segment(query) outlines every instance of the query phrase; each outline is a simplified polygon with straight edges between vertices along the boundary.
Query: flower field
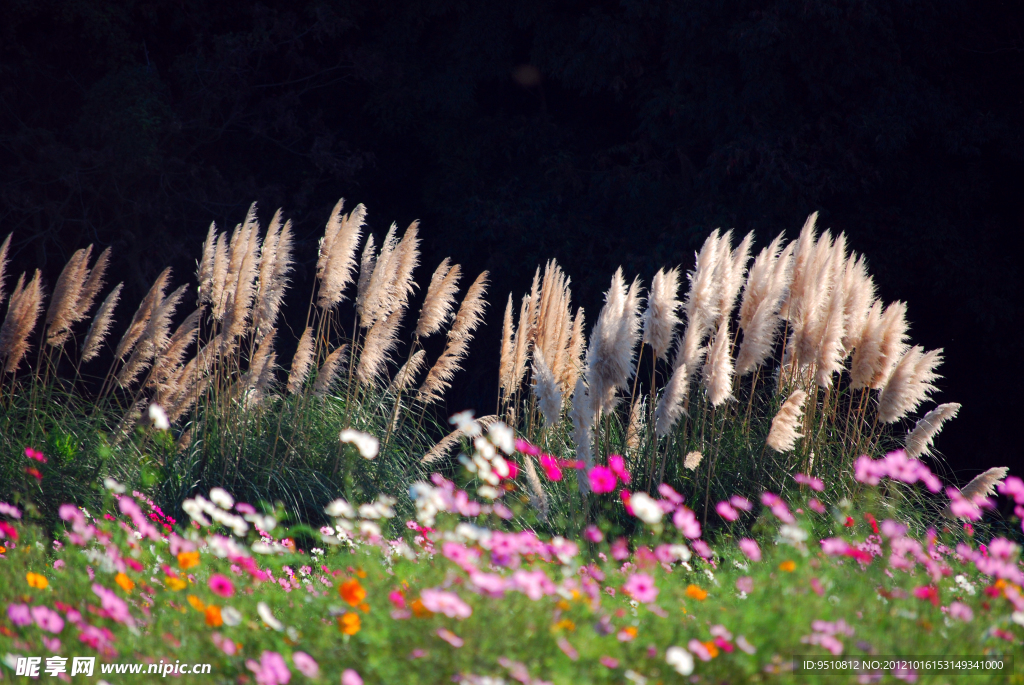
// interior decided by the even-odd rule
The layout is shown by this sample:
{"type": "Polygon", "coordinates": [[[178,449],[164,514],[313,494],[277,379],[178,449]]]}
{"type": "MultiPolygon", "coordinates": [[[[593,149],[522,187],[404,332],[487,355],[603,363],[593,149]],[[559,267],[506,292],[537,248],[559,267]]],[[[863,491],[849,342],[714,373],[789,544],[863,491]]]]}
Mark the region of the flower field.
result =
{"type": "MultiPolygon", "coordinates": [[[[154,682],[168,676],[213,683],[532,683],[959,682],[969,670],[972,683],[1024,682],[1020,657],[1024,628],[1024,578],[1015,528],[997,532],[981,521],[985,508],[1009,504],[1017,526],[1024,515],[1024,482],[1011,475],[988,496],[964,497],[903,451],[855,461],[855,495],[828,506],[816,498],[826,484],[798,473],[789,500],[765,491],[757,502],[738,495],[718,502],[706,524],[675,489],[662,484],[653,495],[630,491],[631,474],[613,454],[605,467],[559,462],[495,422],[486,431],[462,416],[463,431],[472,441],[456,483],[437,473],[410,488],[416,516],[403,521],[389,496],[362,503],[333,500],[321,528],[288,524],[286,512],[239,502],[219,487],[183,503],[190,521],[175,521],[144,495],[107,479],[103,512],[62,505],[56,535],[35,523],[32,502],[0,504],[0,681],[21,682],[30,657],[39,657],[38,677],[69,682],[154,682]],[[581,539],[546,538],[517,523],[525,503],[521,463],[537,455],[548,479],[589,480],[588,516],[581,539]],[[893,508],[887,493],[910,489],[949,505],[949,517],[932,518],[893,508]],[[97,657],[92,677],[47,669],[53,655],[97,657]],[[627,538],[604,512],[622,510],[638,527],[627,538]],[[154,664],[157,674],[117,675],[117,664],[154,664]],[[209,674],[184,676],[180,665],[210,664],[209,674]]],[[[345,436],[368,460],[376,456],[377,441],[352,430],[345,436]]],[[[47,459],[33,449],[27,459],[47,459]]]]}

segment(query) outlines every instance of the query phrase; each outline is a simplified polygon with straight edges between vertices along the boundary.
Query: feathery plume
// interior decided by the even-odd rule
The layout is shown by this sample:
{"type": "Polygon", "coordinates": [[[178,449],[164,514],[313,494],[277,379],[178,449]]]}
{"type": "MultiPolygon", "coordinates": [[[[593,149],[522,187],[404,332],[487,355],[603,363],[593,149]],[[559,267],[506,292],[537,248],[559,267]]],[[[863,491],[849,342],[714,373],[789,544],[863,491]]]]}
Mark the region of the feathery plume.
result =
{"type": "Polygon", "coordinates": [[[1008,467],[993,467],[978,475],[959,491],[964,498],[974,500],[995,495],[996,488],[1005,478],[1009,471],[1008,467]]]}
{"type": "MultiPolygon", "coordinates": [[[[356,264],[356,255],[366,216],[366,208],[360,203],[347,215],[341,216],[344,201],[342,198],[336,205],[329,220],[321,247],[317,268],[317,275],[320,280],[320,292],[317,305],[326,310],[344,300],[344,291],[352,281],[356,264]]],[[[368,241],[368,245],[372,252],[372,242],[368,241]]]]}
{"type": "Polygon", "coordinates": [[[450,259],[446,257],[437,268],[431,278],[414,332],[414,337],[419,338],[429,337],[441,329],[452,315],[461,269],[459,265],[449,266],[450,259]]]}
{"type": "Polygon", "coordinates": [[[815,379],[818,385],[823,388],[831,387],[833,375],[842,371],[843,367],[842,362],[846,355],[842,342],[844,334],[846,296],[843,287],[846,267],[845,244],[845,235],[841,234],[833,249],[829,280],[832,286],[827,304],[818,322],[814,335],[817,339],[815,365],[815,379]]]}
{"type": "Polygon", "coordinates": [[[892,423],[901,419],[908,413],[917,409],[936,388],[932,382],[941,377],[935,370],[942,360],[942,348],[925,352],[921,346],[914,346],[907,350],[899,360],[879,394],[878,418],[884,423],[892,423]]]}
{"type": "Polygon", "coordinates": [[[75,307],[77,314],[76,322],[84,320],[87,316],[104,284],[103,279],[109,263],[111,249],[108,245],[101,253],[88,273],[75,307]]]}
{"type": "Polygon", "coordinates": [[[571,326],[571,331],[567,345],[565,361],[563,365],[560,381],[563,396],[568,395],[575,386],[583,365],[583,360],[585,352],[586,340],[584,329],[585,322],[584,309],[580,307],[573,318],[571,326]]]}
{"type": "Polygon", "coordinates": [[[144,332],[155,310],[163,298],[171,272],[171,268],[167,267],[158,276],[137,309],[126,331],[115,350],[115,358],[122,361],[134,347],[144,332]]]}
{"type": "Polygon", "coordinates": [[[635,280],[627,291],[620,266],[613,276],[610,288],[605,295],[605,302],[591,336],[587,354],[587,367],[586,374],[595,411],[600,412],[610,411],[614,407],[616,391],[625,387],[633,371],[632,364],[639,325],[638,307],[639,303],[639,281],[635,280]]]}
{"type": "Polygon", "coordinates": [[[308,375],[313,362],[314,344],[312,327],[307,327],[300,337],[295,354],[292,361],[286,388],[289,393],[294,395],[300,391],[308,375]]]}
{"type": "Polygon", "coordinates": [[[386,375],[388,361],[397,344],[398,327],[405,310],[402,307],[373,323],[366,335],[355,373],[358,381],[361,385],[367,386],[378,381],[386,375]]]}
{"type": "Polygon", "coordinates": [[[368,236],[361,257],[359,275],[357,283],[357,296],[355,302],[356,312],[363,312],[369,289],[369,285],[376,266],[376,256],[374,238],[371,232],[368,236]]]}
{"type": "Polygon", "coordinates": [[[418,375],[425,365],[426,356],[426,352],[421,349],[414,353],[409,359],[399,370],[396,374],[389,387],[390,392],[394,394],[407,390],[415,381],[418,375]]]}
{"type": "Polygon", "coordinates": [[[647,308],[644,317],[643,342],[651,345],[657,359],[666,359],[673,338],[676,326],[681,320],[677,313],[682,304],[677,298],[679,286],[679,269],[677,267],[666,271],[660,268],[653,278],[647,308]]]}
{"type": "Polygon", "coordinates": [[[12,234],[8,234],[4,241],[0,247],[0,303],[2,303],[5,297],[4,286],[5,274],[8,261],[8,255],[12,234]]]}
{"type": "MultiPolygon", "coordinates": [[[[233,341],[244,336],[250,329],[251,320],[250,316],[256,294],[256,280],[258,273],[260,258],[260,247],[258,235],[258,223],[242,230],[237,244],[232,240],[231,268],[229,278],[235,276],[230,292],[226,289],[225,295],[227,302],[223,324],[226,341],[233,341]],[[240,253],[236,260],[236,252],[240,253]]],[[[252,213],[252,221],[255,222],[255,215],[252,213]]]]}
{"type": "Polygon", "coordinates": [[[123,282],[117,285],[108,295],[102,303],[91,323],[82,345],[80,362],[84,363],[93,360],[99,353],[100,346],[108,333],[113,320],[112,317],[113,311],[118,302],[123,286],[123,282]]]}
{"type": "Polygon", "coordinates": [[[703,457],[702,453],[698,451],[691,451],[686,454],[684,460],[684,468],[694,471],[699,467],[703,457]]]}
{"type": "Polygon", "coordinates": [[[814,246],[804,269],[803,291],[793,292],[789,312],[792,333],[786,350],[784,363],[801,369],[810,365],[816,360],[821,328],[824,322],[825,312],[834,284],[832,278],[835,271],[832,267],[835,255],[834,244],[829,231],[825,231],[814,246]]]}
{"type": "Polygon", "coordinates": [[[542,521],[547,521],[549,510],[548,499],[542,485],[536,470],[533,457],[526,457],[524,464],[524,470],[527,482],[530,488],[530,498],[531,504],[537,512],[538,518],[542,521]]]}
{"type": "Polygon", "coordinates": [[[533,392],[538,400],[538,407],[543,415],[547,426],[555,426],[559,421],[561,413],[562,397],[555,377],[546,361],[543,351],[539,348],[535,350],[533,361],[533,392]]]}
{"type": "MultiPolygon", "coordinates": [[[[572,404],[570,415],[574,427],[573,440],[576,446],[576,457],[583,462],[587,471],[594,466],[593,437],[593,425],[595,417],[595,411],[592,398],[582,376],[577,378],[572,398],[572,404]]],[[[586,494],[589,490],[589,482],[587,478],[578,478],[580,492],[586,494]]]]}
{"type": "Polygon", "coordinates": [[[488,272],[483,270],[471,285],[459,308],[448,334],[448,341],[442,354],[428,372],[426,377],[418,392],[419,400],[429,403],[437,400],[449,386],[454,374],[461,368],[460,363],[467,353],[469,344],[472,339],[473,333],[483,319],[483,314],[487,304],[484,298],[487,286],[488,272]]]}
{"type": "Polygon", "coordinates": [[[661,438],[668,434],[684,412],[684,401],[688,393],[690,374],[685,364],[679,364],[674,370],[655,411],[655,417],[656,437],[661,438]]]}
{"type": "Polygon", "coordinates": [[[245,393],[245,408],[250,409],[259,404],[271,388],[274,380],[276,365],[276,353],[274,349],[274,338],[276,334],[276,329],[272,329],[267,332],[250,362],[249,368],[243,381],[242,388],[245,393]]]}
{"type": "Polygon", "coordinates": [[[213,302],[212,293],[215,254],[218,237],[215,223],[211,222],[206,239],[203,244],[203,250],[201,259],[197,269],[197,280],[199,284],[199,303],[213,302]]]}
{"type": "MultiPolygon", "coordinates": [[[[150,384],[158,386],[166,382],[181,365],[188,349],[197,338],[202,308],[197,308],[182,322],[168,340],[164,349],[160,350],[157,360],[154,364],[153,379],[150,384]]],[[[185,286],[179,289],[184,292],[185,286]]]]}
{"type": "Polygon", "coordinates": [[[530,339],[531,333],[530,318],[532,310],[532,303],[529,295],[524,295],[520,309],[519,326],[514,335],[514,361],[512,365],[511,380],[509,384],[509,394],[515,393],[519,388],[525,373],[530,353],[530,339]]]}
{"type": "Polygon", "coordinates": [[[907,304],[899,301],[889,305],[882,314],[881,327],[881,336],[879,346],[879,356],[876,367],[876,371],[871,383],[872,389],[880,389],[885,385],[895,365],[907,349],[908,327],[906,320],[907,304]]]}
{"type": "Polygon", "coordinates": [[[46,343],[51,346],[60,346],[66,341],[74,323],[83,317],[76,309],[88,271],[88,261],[92,248],[92,244],[86,248],[77,250],[68,261],[57,279],[44,322],[46,326],[46,343]]]}
{"type": "Polygon", "coordinates": [[[719,284],[718,291],[718,302],[715,308],[719,317],[727,319],[731,313],[738,295],[743,285],[746,265],[749,260],[750,250],[754,234],[750,231],[742,240],[735,250],[729,251],[731,246],[731,230],[725,234],[719,248],[721,252],[716,267],[716,280],[719,284]]]}
{"type": "Polygon", "coordinates": [[[283,299],[285,291],[289,284],[288,275],[292,269],[292,260],[291,256],[293,236],[290,221],[281,224],[281,209],[273,217],[263,244],[263,249],[259,264],[258,282],[255,313],[253,317],[253,327],[257,333],[257,340],[261,340],[275,324],[283,299]]]}
{"type": "Polygon", "coordinates": [[[778,452],[787,452],[794,449],[797,439],[804,436],[797,432],[803,411],[803,405],[808,394],[800,389],[795,389],[786,400],[772,421],[771,427],[766,441],[769,447],[778,452]]]}
{"type": "Polygon", "coordinates": [[[807,265],[816,246],[817,241],[816,232],[817,211],[809,215],[802,228],[794,247],[791,270],[791,280],[788,292],[780,307],[780,316],[787,321],[791,320],[794,308],[808,288],[808,280],[807,265]]]}
{"type": "MultiPolygon", "coordinates": [[[[423,466],[434,462],[446,456],[464,434],[465,426],[456,429],[442,439],[433,447],[428,451],[420,461],[423,466]]],[[[476,424],[483,430],[500,419],[497,415],[488,415],[475,419],[471,425],[476,424]]]]}
{"type": "Polygon", "coordinates": [[[509,387],[512,381],[512,371],[514,363],[514,355],[513,336],[514,332],[513,311],[513,298],[510,292],[503,320],[499,367],[499,388],[508,397],[511,392],[509,387]]]}
{"type": "Polygon", "coordinates": [[[0,330],[0,359],[4,360],[3,373],[15,371],[29,348],[29,338],[42,312],[43,302],[43,292],[40,274],[38,268],[28,285],[24,285],[24,273],[19,278],[9,301],[7,314],[0,330]]]}
{"type": "Polygon", "coordinates": [[[789,284],[792,256],[795,244],[790,242],[780,253],[776,253],[782,234],[760,254],[751,270],[740,313],[740,326],[743,330],[743,338],[736,362],[736,371],[742,376],[753,371],[768,359],[774,348],[782,320],[778,312],[782,301],[786,296],[789,284]],[[749,305],[749,309],[745,312],[744,307],[749,305]]]}
{"type": "Polygon", "coordinates": [[[883,306],[881,302],[876,300],[868,309],[850,365],[851,389],[861,389],[870,387],[873,379],[880,369],[881,349],[883,322],[883,306]]]}
{"type": "Polygon", "coordinates": [[[217,237],[214,247],[212,281],[209,291],[209,301],[212,306],[212,315],[215,321],[221,321],[224,316],[227,302],[226,291],[228,283],[229,248],[227,234],[221,234],[217,237]]]}
{"type": "MultiPolygon", "coordinates": [[[[725,241],[716,229],[706,239],[699,253],[696,253],[694,270],[686,273],[690,286],[683,303],[683,310],[686,316],[688,328],[692,327],[697,338],[696,348],[700,346],[704,335],[709,331],[721,313],[716,309],[720,299],[717,294],[716,283],[716,272],[720,271],[718,264],[725,256],[721,246],[725,241]]],[[[685,358],[685,363],[692,368],[693,358],[685,358]]],[[[693,353],[696,349],[687,351],[693,353]]]]}
{"type": "Polygon", "coordinates": [[[720,323],[707,359],[703,368],[703,381],[708,390],[708,395],[713,407],[717,407],[732,397],[731,392],[733,368],[730,352],[729,318],[723,317],[720,323]]]}
{"type": "Polygon", "coordinates": [[[170,337],[169,333],[172,316],[177,305],[188,286],[182,285],[169,296],[160,300],[154,308],[132,353],[117,376],[118,383],[123,387],[128,387],[159,353],[166,349],[170,337]]]}
{"type": "Polygon", "coordinates": [[[313,388],[314,396],[322,398],[328,392],[336,377],[339,368],[344,362],[348,348],[347,343],[338,348],[329,355],[320,368],[314,383],[313,388]]]}
{"type": "Polygon", "coordinates": [[[863,255],[851,255],[847,261],[843,277],[844,309],[844,332],[842,345],[846,354],[851,353],[861,342],[870,309],[876,298],[876,287],[873,280],[867,271],[866,259],[863,255]]]}
{"type": "Polygon", "coordinates": [[[626,448],[631,452],[636,452],[640,445],[640,441],[644,432],[645,400],[644,395],[638,395],[634,400],[630,408],[629,419],[626,435],[626,448]]]}
{"type": "Polygon", "coordinates": [[[933,441],[945,422],[955,418],[961,406],[959,403],[945,403],[938,406],[929,412],[917,422],[913,430],[909,432],[905,444],[908,457],[917,458],[923,455],[930,455],[933,441]]]}
{"type": "Polygon", "coordinates": [[[783,234],[781,232],[771,243],[768,247],[762,249],[754,260],[744,285],[739,314],[739,329],[746,331],[751,322],[756,311],[763,300],[769,295],[772,278],[782,247],[783,234]]]}

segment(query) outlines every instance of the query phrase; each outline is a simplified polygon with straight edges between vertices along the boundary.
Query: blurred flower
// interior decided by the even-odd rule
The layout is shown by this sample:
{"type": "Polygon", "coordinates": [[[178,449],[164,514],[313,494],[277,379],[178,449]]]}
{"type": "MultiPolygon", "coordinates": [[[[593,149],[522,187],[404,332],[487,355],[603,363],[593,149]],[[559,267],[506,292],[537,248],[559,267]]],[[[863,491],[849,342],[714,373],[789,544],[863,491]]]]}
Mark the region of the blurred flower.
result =
{"type": "Polygon", "coordinates": [[[736,588],[742,593],[749,594],[753,591],[753,579],[749,576],[741,576],[736,581],[736,588]]]}
{"type": "Polygon", "coordinates": [[[149,405],[148,412],[149,418],[155,429],[160,430],[168,430],[170,427],[170,423],[164,409],[159,405],[154,403],[149,405]]]}
{"type": "Polygon", "coordinates": [[[284,628],[283,624],[275,618],[269,606],[264,602],[259,602],[257,605],[257,612],[265,624],[277,631],[282,631],[284,628]]]}
{"type": "Polygon", "coordinates": [[[179,591],[187,587],[187,583],[183,580],[177,577],[167,576],[165,579],[165,583],[168,588],[174,591],[179,591]]]}
{"type": "Polygon", "coordinates": [[[751,561],[758,562],[762,559],[761,551],[757,542],[749,538],[742,538],[738,543],[740,549],[751,561]]]}
{"type": "Polygon", "coordinates": [[[58,613],[44,606],[34,606],[31,610],[32,617],[36,623],[42,630],[53,633],[60,633],[64,626],[64,621],[58,613]]]}
{"type": "Polygon", "coordinates": [[[630,499],[630,504],[633,509],[633,514],[638,518],[651,526],[660,522],[664,513],[656,501],[644,492],[637,492],[632,495],[630,499]]]}
{"type": "Polygon", "coordinates": [[[199,563],[199,552],[195,551],[188,551],[184,552],[180,552],[177,556],[178,563],[181,569],[185,570],[197,566],[199,563]]]}
{"type": "Polygon", "coordinates": [[[24,604],[9,604],[7,610],[7,614],[12,623],[17,626],[25,626],[32,624],[32,616],[29,607],[24,604]]]}
{"type": "Polygon", "coordinates": [[[208,605],[205,610],[205,621],[208,626],[214,627],[218,627],[223,624],[223,620],[220,608],[214,605],[208,605]]]}
{"type": "Polygon", "coordinates": [[[347,612],[338,619],[339,628],[345,635],[354,635],[360,631],[361,627],[361,620],[358,614],[351,612],[347,612]]]}
{"type": "Polygon", "coordinates": [[[226,606],[221,611],[221,615],[224,623],[229,626],[236,626],[240,624],[243,617],[240,611],[230,606],[226,606]]]}
{"type": "Polygon", "coordinates": [[[374,436],[350,428],[341,431],[339,438],[341,442],[346,443],[354,444],[362,457],[368,460],[372,460],[378,455],[379,449],[379,440],[374,436]]]}
{"type": "Polygon", "coordinates": [[[246,661],[246,667],[254,673],[254,678],[257,685],[282,685],[290,681],[291,675],[282,656],[275,652],[263,651],[259,663],[251,659],[246,661]]]}
{"type": "Polygon", "coordinates": [[[628,471],[626,470],[623,458],[619,455],[610,455],[608,458],[608,464],[610,469],[614,475],[621,479],[623,483],[628,485],[631,479],[628,471]]]}
{"type": "Polygon", "coordinates": [[[134,588],[135,584],[127,575],[122,572],[115,575],[115,582],[124,592],[129,593],[134,588]]]}
{"type": "Polygon", "coordinates": [[[702,453],[698,451],[692,451],[687,453],[684,459],[684,466],[686,469],[693,470],[697,469],[702,459],[702,453]]]}
{"type": "Polygon", "coordinates": [[[309,678],[314,679],[319,678],[320,670],[318,663],[307,653],[301,651],[297,651],[292,654],[292,661],[296,668],[304,675],[309,678]]]}
{"type": "Polygon", "coordinates": [[[455,648],[461,648],[464,644],[464,640],[450,630],[443,628],[439,628],[436,634],[455,648]]]}
{"type": "Polygon", "coordinates": [[[28,447],[25,451],[25,456],[30,459],[44,464],[48,462],[47,458],[45,457],[43,453],[32,448],[28,447]]]}
{"type": "Polygon", "coordinates": [[[728,501],[721,501],[716,504],[716,510],[718,514],[728,521],[733,522],[739,519],[739,513],[728,501]]]}
{"type": "Polygon", "coordinates": [[[343,673],[341,679],[341,685],[363,685],[363,680],[357,672],[351,669],[346,669],[343,673]]]}
{"type": "Polygon", "coordinates": [[[965,622],[970,622],[973,618],[973,612],[969,606],[960,602],[952,602],[949,607],[949,616],[953,618],[959,619],[965,622]]]}
{"type": "Polygon", "coordinates": [[[666,651],[665,660],[679,675],[688,676],[693,672],[694,666],[693,656],[686,649],[676,646],[671,646],[666,651]]]}
{"type": "Polygon", "coordinates": [[[646,604],[654,601],[659,592],[655,585],[654,580],[649,574],[638,573],[629,577],[622,589],[628,595],[637,601],[646,604]]]}
{"type": "Polygon", "coordinates": [[[792,572],[796,569],[796,565],[794,561],[790,560],[786,560],[779,564],[779,570],[786,572],[792,572]]]}
{"type": "Polygon", "coordinates": [[[588,525],[584,533],[585,539],[593,543],[599,543],[603,541],[603,534],[600,529],[593,525],[588,525]]]}
{"type": "Polygon", "coordinates": [[[26,580],[29,586],[34,588],[41,589],[47,588],[49,584],[47,578],[39,574],[31,572],[26,573],[26,580]]]}
{"type": "Polygon", "coordinates": [[[430,611],[436,613],[441,613],[451,618],[466,619],[472,614],[472,609],[454,593],[435,589],[426,589],[421,594],[423,606],[430,611]]]}
{"type": "Polygon", "coordinates": [[[365,590],[361,585],[358,580],[353,578],[344,582],[339,586],[338,591],[342,599],[352,606],[356,606],[363,602],[367,594],[365,590]]]}
{"type": "Polygon", "coordinates": [[[687,597],[701,601],[705,599],[708,595],[708,593],[697,585],[691,584],[685,589],[685,594],[687,597]]]}
{"type": "Polygon", "coordinates": [[[234,595],[235,589],[231,580],[227,577],[221,574],[213,574],[208,581],[209,589],[215,594],[221,597],[227,598],[234,595]]]}
{"type": "Polygon", "coordinates": [[[616,486],[616,478],[611,469],[603,466],[595,466],[588,472],[588,477],[591,489],[595,494],[602,494],[612,492],[616,486]]]}
{"type": "Polygon", "coordinates": [[[230,510],[234,505],[234,499],[226,490],[216,487],[209,491],[209,499],[215,504],[225,510],[230,510]]]}

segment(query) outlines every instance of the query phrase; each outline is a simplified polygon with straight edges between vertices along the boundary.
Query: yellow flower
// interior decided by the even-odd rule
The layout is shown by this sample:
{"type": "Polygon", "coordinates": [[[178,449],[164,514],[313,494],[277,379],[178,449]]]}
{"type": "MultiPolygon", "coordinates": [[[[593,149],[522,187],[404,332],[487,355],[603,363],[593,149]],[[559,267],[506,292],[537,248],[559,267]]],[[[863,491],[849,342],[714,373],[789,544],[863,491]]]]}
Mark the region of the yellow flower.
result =
{"type": "Polygon", "coordinates": [[[339,586],[339,593],[342,599],[352,606],[356,606],[363,602],[366,596],[366,592],[357,579],[351,579],[346,581],[339,586]]]}
{"type": "Polygon", "coordinates": [[[562,619],[553,626],[553,630],[556,632],[560,630],[565,630],[569,632],[575,631],[576,625],[572,620],[566,619],[562,619]]]}
{"type": "Polygon", "coordinates": [[[180,567],[184,570],[191,568],[199,564],[199,553],[195,550],[190,552],[182,552],[177,555],[177,559],[180,567]]]}
{"type": "Polygon", "coordinates": [[[205,611],[206,607],[204,603],[195,595],[188,595],[187,600],[192,607],[198,611],[205,611]]]}
{"type": "Polygon", "coordinates": [[[205,620],[206,624],[212,627],[218,627],[222,625],[223,621],[220,608],[214,605],[208,605],[205,610],[205,620]]]}
{"type": "Polygon", "coordinates": [[[791,560],[787,560],[782,562],[779,566],[779,570],[786,572],[792,572],[795,570],[796,566],[795,562],[791,560]]]}
{"type": "Polygon", "coordinates": [[[135,584],[127,575],[122,572],[116,575],[115,580],[116,584],[120,586],[127,594],[134,588],[135,584]]]}
{"type": "Polygon", "coordinates": [[[348,612],[339,618],[338,621],[339,628],[345,635],[355,635],[361,628],[361,620],[358,614],[352,612],[348,612]]]}
{"type": "Polygon", "coordinates": [[[183,589],[188,585],[184,580],[176,577],[168,576],[165,579],[167,587],[174,591],[179,591],[183,589]]]}
{"type": "Polygon", "coordinates": [[[26,579],[30,587],[40,589],[44,589],[48,587],[48,581],[46,577],[29,571],[26,575],[26,579]]]}
{"type": "Polygon", "coordinates": [[[419,618],[425,618],[431,616],[433,612],[426,608],[421,599],[417,598],[411,602],[410,607],[412,610],[414,615],[419,618]]]}
{"type": "Polygon", "coordinates": [[[690,584],[686,589],[685,593],[687,597],[698,600],[703,600],[707,597],[708,593],[697,585],[690,584]]]}
{"type": "Polygon", "coordinates": [[[566,611],[570,609],[570,605],[568,601],[562,599],[555,605],[561,610],[566,611]]]}

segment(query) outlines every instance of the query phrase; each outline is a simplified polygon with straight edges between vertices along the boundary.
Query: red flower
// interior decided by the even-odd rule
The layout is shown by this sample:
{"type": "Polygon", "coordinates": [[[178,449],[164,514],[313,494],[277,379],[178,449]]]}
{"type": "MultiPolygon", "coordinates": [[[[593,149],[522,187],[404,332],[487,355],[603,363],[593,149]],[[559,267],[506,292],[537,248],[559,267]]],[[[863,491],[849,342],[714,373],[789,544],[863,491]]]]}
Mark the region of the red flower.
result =
{"type": "Polygon", "coordinates": [[[41,473],[36,468],[32,467],[25,468],[26,473],[32,476],[38,480],[41,481],[43,477],[41,473]]]}
{"type": "Polygon", "coordinates": [[[873,531],[876,535],[879,534],[879,529],[875,517],[870,513],[865,513],[864,518],[871,526],[873,531]]]}
{"type": "Polygon", "coordinates": [[[937,587],[932,586],[923,586],[915,588],[913,595],[917,598],[930,601],[934,606],[938,607],[940,603],[937,587]]]}
{"type": "Polygon", "coordinates": [[[849,527],[847,528],[853,527],[855,522],[853,518],[849,516],[847,516],[844,525],[844,527],[849,527]]]}

